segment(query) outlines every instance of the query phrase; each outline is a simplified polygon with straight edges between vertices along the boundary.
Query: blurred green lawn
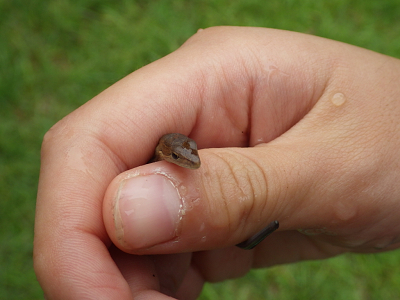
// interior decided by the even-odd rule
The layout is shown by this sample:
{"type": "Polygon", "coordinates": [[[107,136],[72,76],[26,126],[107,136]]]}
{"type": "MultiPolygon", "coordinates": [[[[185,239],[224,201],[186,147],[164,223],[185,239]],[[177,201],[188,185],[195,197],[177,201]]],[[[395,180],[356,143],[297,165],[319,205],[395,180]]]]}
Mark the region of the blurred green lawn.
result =
{"type": "MultiPolygon", "coordinates": [[[[271,27],[308,33],[346,42],[400,58],[400,6],[396,0],[340,0],[322,1],[308,0],[264,1],[258,0],[158,1],[119,1],[103,0],[53,1],[14,1],[0,0],[0,256],[0,299],[42,299],[42,293],[32,269],[32,246],[35,202],[40,159],[39,155],[42,136],[54,123],[116,81],[133,71],[173,51],[199,29],[217,25],[233,25],[271,27]]],[[[314,261],[253,271],[243,278],[216,284],[207,284],[200,299],[400,299],[400,251],[376,255],[347,255],[324,261],[314,261]]]]}

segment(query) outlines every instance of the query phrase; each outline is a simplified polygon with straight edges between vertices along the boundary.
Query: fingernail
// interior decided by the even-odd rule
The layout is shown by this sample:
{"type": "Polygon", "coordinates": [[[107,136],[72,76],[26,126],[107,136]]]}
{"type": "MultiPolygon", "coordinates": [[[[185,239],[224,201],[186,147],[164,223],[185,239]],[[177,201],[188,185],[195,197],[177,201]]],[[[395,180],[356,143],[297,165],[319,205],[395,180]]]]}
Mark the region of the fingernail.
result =
{"type": "Polygon", "coordinates": [[[178,224],[180,216],[180,211],[182,202],[176,189],[170,180],[164,176],[160,175],[143,176],[133,177],[125,180],[121,183],[120,188],[115,204],[115,210],[114,220],[117,232],[118,239],[127,247],[134,249],[146,248],[173,239],[176,235],[176,228],[178,224]]]}

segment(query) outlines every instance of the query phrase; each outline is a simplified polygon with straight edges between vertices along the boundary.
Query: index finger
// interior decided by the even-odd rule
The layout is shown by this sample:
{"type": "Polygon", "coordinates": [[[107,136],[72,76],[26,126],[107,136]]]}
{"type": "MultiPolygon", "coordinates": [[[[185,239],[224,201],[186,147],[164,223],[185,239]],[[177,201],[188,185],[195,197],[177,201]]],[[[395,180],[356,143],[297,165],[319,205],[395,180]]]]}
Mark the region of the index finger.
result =
{"type": "MultiPolygon", "coordinates": [[[[195,109],[184,103],[179,104],[169,101],[168,114],[163,114],[164,119],[154,118],[161,110],[165,110],[165,98],[176,97],[176,90],[167,88],[170,82],[166,75],[173,71],[162,66],[168,65],[168,58],[166,62],[161,61],[142,69],[122,80],[75,111],[55,125],[45,136],[42,148],[42,160],[37,202],[34,253],[35,271],[47,297],[60,299],[67,298],[82,299],[86,295],[99,299],[106,295],[110,299],[120,298],[129,300],[132,296],[130,289],[107,250],[111,243],[104,227],[102,213],[102,202],[106,188],[112,179],[123,171],[146,162],[152,154],[154,146],[161,132],[173,127],[173,112],[180,113],[181,125],[180,130],[188,132],[196,120],[195,109]],[[180,110],[185,109],[185,113],[177,112],[178,106],[180,110]]],[[[157,286],[155,278],[148,277],[148,286],[157,286]]]]}

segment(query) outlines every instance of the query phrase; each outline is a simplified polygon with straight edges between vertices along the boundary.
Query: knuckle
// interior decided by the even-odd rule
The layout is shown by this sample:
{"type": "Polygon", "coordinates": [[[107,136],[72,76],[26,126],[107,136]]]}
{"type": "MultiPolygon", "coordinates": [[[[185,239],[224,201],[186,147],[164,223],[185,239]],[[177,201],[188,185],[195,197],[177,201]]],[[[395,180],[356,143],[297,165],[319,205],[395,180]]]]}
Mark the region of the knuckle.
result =
{"type": "Polygon", "coordinates": [[[54,144],[56,144],[60,136],[60,122],[62,122],[63,121],[59,121],[59,122],[52,126],[45,134],[43,138],[42,145],[42,154],[45,154],[50,149],[51,149],[54,144]]]}
{"type": "Polygon", "coordinates": [[[55,124],[47,131],[43,137],[41,148],[41,154],[42,158],[51,153],[62,150],[67,145],[72,143],[71,139],[79,139],[76,132],[74,130],[69,124],[66,117],[55,124]]]}

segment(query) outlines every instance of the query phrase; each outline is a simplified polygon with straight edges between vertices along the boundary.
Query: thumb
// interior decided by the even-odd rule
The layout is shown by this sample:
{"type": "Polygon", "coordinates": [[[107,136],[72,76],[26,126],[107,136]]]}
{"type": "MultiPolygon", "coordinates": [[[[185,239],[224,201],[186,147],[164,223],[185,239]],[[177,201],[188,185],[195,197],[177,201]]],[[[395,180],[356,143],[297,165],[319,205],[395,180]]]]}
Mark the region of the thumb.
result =
{"type": "Polygon", "coordinates": [[[124,251],[132,253],[168,253],[209,249],[233,245],[243,241],[275,220],[280,221],[282,229],[294,229],[301,228],[301,219],[310,222],[309,218],[295,217],[301,209],[308,194],[313,172],[306,172],[312,168],[305,152],[300,150],[302,143],[281,137],[267,145],[248,148],[221,148],[199,150],[203,166],[197,170],[185,169],[163,161],[142,166],[120,174],[109,186],[104,201],[104,219],[108,233],[114,243],[124,251]],[[295,148],[293,143],[299,143],[295,148]]]}

